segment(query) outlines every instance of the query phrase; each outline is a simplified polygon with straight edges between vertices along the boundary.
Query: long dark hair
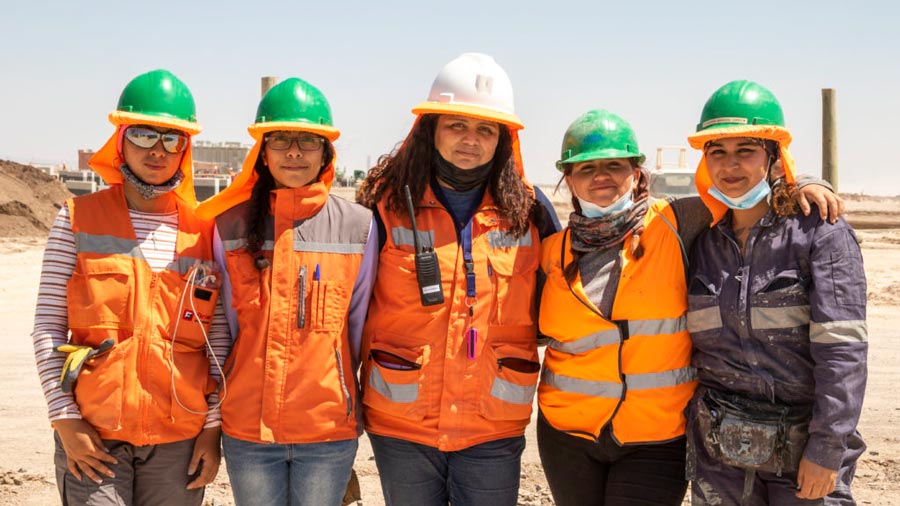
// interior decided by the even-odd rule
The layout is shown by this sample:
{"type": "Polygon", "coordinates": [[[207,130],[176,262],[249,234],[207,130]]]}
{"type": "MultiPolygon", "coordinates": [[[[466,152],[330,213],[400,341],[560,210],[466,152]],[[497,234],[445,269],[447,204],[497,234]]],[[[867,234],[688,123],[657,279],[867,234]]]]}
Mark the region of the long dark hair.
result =
{"type": "MultiPolygon", "coordinates": [[[[632,169],[639,169],[640,173],[637,184],[632,194],[633,201],[637,201],[649,195],[650,174],[648,170],[641,166],[638,162],[636,158],[629,158],[632,169]]],[[[574,282],[579,272],[579,267],[580,261],[585,253],[574,249],[570,247],[570,252],[572,256],[572,262],[564,266],[563,272],[565,280],[570,284],[574,282]]],[[[556,187],[557,191],[567,176],[571,176],[575,164],[564,164],[564,172],[556,187]]],[[[572,205],[577,213],[582,214],[582,209],[574,192],[572,192],[571,199],[572,205]]],[[[638,259],[642,257],[643,253],[643,248],[637,245],[632,254],[638,259]]],[[[564,258],[559,259],[563,262],[564,258]]]]}
{"type": "MultiPolygon", "coordinates": [[[[416,210],[433,173],[433,160],[435,155],[434,134],[439,114],[425,114],[419,119],[402,144],[392,152],[381,156],[376,165],[369,170],[357,193],[357,202],[372,210],[388,193],[386,207],[390,212],[405,216],[407,211],[403,187],[408,184],[416,210]]],[[[539,205],[522,178],[516,171],[511,136],[507,127],[500,125],[498,143],[494,155],[492,169],[488,179],[487,188],[498,207],[501,215],[510,223],[509,232],[518,237],[528,232],[530,224],[540,225],[543,216],[539,205]]]]}
{"type": "MultiPolygon", "coordinates": [[[[269,261],[262,256],[261,251],[265,240],[267,219],[270,213],[270,192],[276,187],[275,180],[269,168],[263,161],[263,154],[265,145],[263,140],[253,169],[258,176],[252,190],[247,213],[247,251],[255,257],[255,266],[261,270],[269,266],[269,261]]],[[[323,169],[329,165],[334,159],[334,149],[329,141],[323,142],[323,169]]]]}

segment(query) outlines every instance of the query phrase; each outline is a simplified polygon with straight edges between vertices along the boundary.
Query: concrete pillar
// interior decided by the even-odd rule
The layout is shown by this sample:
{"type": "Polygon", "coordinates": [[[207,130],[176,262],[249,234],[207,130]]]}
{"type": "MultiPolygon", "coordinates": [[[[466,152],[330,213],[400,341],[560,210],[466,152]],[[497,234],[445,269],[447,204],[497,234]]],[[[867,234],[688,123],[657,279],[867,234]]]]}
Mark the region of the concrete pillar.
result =
{"type": "Polygon", "coordinates": [[[261,78],[261,99],[269,90],[269,89],[276,85],[278,81],[278,78],[274,76],[266,76],[261,78]]]}
{"type": "Polygon", "coordinates": [[[836,94],[835,89],[822,89],[822,123],[823,127],[822,144],[822,178],[831,184],[836,194],[839,190],[838,185],[837,131],[836,94]]]}

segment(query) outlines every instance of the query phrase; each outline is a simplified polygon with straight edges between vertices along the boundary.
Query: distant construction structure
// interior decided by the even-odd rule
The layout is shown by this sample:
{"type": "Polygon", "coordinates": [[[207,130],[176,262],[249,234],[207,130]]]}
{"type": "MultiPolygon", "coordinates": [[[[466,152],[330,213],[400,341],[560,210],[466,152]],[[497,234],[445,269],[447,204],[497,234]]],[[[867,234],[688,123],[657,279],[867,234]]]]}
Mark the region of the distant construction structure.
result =
{"type": "Polygon", "coordinates": [[[228,173],[229,170],[239,172],[250,149],[250,146],[237,142],[215,142],[199,140],[194,142],[192,148],[194,162],[204,162],[207,167],[211,164],[217,166],[219,173],[228,173]]]}

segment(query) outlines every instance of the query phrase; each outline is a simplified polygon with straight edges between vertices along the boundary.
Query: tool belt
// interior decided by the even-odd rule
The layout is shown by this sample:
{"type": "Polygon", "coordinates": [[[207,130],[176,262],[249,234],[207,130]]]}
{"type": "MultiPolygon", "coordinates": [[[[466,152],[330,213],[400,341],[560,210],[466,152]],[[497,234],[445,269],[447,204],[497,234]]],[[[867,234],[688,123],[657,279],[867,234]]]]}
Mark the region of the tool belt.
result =
{"type": "MultiPolygon", "coordinates": [[[[742,504],[748,504],[756,471],[775,473],[779,477],[784,472],[796,472],[808,439],[808,427],[812,411],[811,405],[791,406],[774,403],[754,401],[741,396],[704,388],[698,401],[694,403],[695,417],[704,448],[711,457],[727,465],[746,470],[745,477],[742,504]]],[[[690,458],[695,461],[695,448],[689,448],[690,458]]],[[[688,473],[693,478],[694,471],[689,464],[688,473]]],[[[688,446],[697,444],[691,437],[688,446]]]]}
{"type": "Polygon", "coordinates": [[[797,471],[808,437],[808,426],[811,415],[811,406],[794,407],[772,403],[749,400],[740,396],[707,389],[697,405],[697,418],[705,448],[710,455],[729,466],[775,473],[780,476],[783,471],[797,471]]]}

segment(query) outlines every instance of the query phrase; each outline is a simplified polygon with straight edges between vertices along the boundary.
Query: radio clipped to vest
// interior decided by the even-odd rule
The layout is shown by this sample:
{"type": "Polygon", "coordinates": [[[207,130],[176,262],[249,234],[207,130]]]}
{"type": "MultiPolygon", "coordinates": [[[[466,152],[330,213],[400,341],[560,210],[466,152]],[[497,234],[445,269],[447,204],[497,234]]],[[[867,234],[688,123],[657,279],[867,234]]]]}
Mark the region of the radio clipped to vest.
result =
{"type": "Polygon", "coordinates": [[[415,253],[416,274],[422,305],[427,306],[442,304],[444,300],[441,279],[441,275],[437,255],[432,246],[424,246],[420,244],[413,203],[409,186],[405,184],[404,189],[412,228],[415,253]]]}

